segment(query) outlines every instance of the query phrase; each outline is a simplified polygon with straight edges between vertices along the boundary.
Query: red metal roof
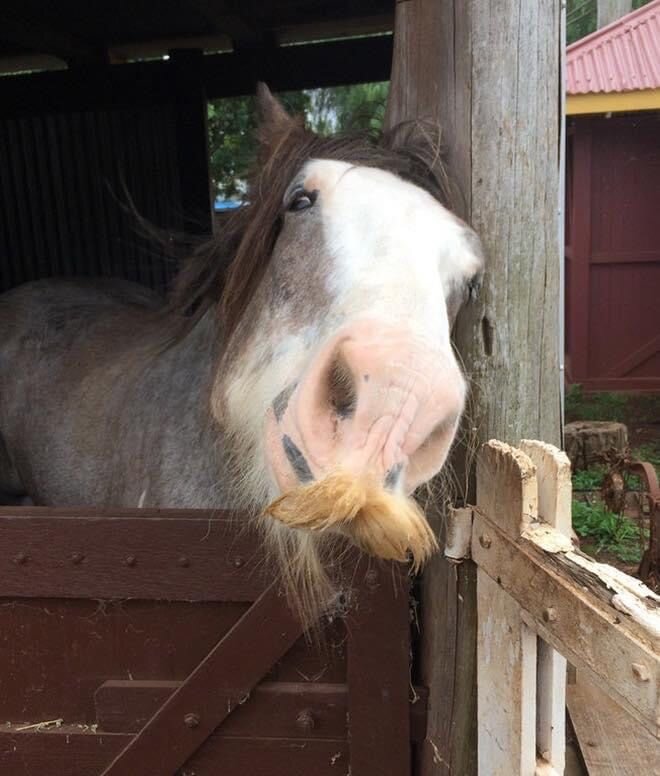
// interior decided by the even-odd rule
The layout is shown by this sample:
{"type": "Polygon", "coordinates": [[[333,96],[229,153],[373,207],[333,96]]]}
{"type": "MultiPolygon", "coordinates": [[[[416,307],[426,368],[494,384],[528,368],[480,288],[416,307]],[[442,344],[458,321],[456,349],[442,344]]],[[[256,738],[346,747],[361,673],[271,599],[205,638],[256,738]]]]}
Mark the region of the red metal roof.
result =
{"type": "Polygon", "coordinates": [[[567,91],[569,95],[628,91],[660,88],[660,0],[654,0],[648,4],[613,23],[574,43],[567,48],[567,91]]]}

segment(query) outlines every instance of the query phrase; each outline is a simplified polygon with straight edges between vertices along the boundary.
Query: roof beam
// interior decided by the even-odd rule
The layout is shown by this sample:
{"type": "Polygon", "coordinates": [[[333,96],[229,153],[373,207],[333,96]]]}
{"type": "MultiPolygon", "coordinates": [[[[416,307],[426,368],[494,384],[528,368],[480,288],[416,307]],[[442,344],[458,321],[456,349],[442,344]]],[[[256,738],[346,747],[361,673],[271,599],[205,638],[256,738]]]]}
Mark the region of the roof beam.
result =
{"type": "Polygon", "coordinates": [[[0,24],[0,41],[25,49],[26,53],[30,53],[54,56],[68,63],[73,63],[92,60],[97,61],[105,61],[105,56],[102,50],[96,50],[86,42],[71,34],[40,25],[38,21],[31,19],[3,18],[0,24]]]}
{"type": "MultiPolygon", "coordinates": [[[[389,80],[392,55],[392,36],[376,36],[364,38],[204,56],[199,76],[208,98],[237,96],[254,93],[257,80],[265,80],[275,91],[302,89],[389,80]]],[[[168,60],[15,76],[0,79],[0,116],[12,116],[23,113],[41,113],[57,110],[74,110],[125,105],[166,104],[172,101],[172,63],[168,60]]]]}
{"type": "Polygon", "coordinates": [[[213,28],[216,34],[226,35],[231,39],[235,49],[254,46],[263,42],[263,31],[256,28],[248,22],[238,9],[238,4],[234,2],[227,2],[219,3],[212,0],[192,0],[192,4],[202,16],[213,28]]]}
{"type": "Polygon", "coordinates": [[[369,16],[330,20],[317,22],[286,25],[275,28],[274,33],[278,43],[283,46],[317,40],[348,38],[386,33],[393,31],[394,21],[394,13],[369,16]]]}

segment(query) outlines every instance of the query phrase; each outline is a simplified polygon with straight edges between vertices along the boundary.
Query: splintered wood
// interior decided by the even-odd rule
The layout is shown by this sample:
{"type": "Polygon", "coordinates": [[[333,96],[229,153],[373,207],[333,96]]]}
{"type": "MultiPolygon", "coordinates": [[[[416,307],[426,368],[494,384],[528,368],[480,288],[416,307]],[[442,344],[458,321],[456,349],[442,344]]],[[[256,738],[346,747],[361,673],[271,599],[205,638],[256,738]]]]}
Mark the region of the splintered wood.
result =
{"type": "Polygon", "coordinates": [[[660,724],[660,598],[638,581],[574,549],[570,519],[571,499],[570,463],[564,453],[547,444],[525,440],[518,449],[493,440],[482,447],[477,466],[477,505],[473,515],[471,553],[478,566],[478,725],[479,773],[483,776],[527,776],[564,773],[565,746],[566,659],[658,739],[660,724]]]}

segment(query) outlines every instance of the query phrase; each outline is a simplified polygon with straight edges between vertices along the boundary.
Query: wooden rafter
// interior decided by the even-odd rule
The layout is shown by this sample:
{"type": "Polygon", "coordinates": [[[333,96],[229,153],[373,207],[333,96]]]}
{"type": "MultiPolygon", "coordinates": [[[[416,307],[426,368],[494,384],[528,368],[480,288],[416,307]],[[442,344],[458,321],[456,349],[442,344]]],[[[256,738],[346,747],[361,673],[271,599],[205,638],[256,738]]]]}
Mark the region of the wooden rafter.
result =
{"type": "Polygon", "coordinates": [[[0,25],[0,42],[24,49],[35,54],[39,54],[55,56],[69,63],[93,59],[97,61],[103,61],[105,57],[105,50],[91,45],[86,41],[71,33],[55,29],[51,26],[39,23],[39,20],[31,19],[2,18],[0,25]]]}
{"type": "Polygon", "coordinates": [[[263,38],[263,32],[250,23],[240,11],[239,3],[225,2],[219,3],[212,0],[192,0],[192,5],[213,28],[215,33],[226,35],[232,40],[235,49],[258,44],[263,38]]]}

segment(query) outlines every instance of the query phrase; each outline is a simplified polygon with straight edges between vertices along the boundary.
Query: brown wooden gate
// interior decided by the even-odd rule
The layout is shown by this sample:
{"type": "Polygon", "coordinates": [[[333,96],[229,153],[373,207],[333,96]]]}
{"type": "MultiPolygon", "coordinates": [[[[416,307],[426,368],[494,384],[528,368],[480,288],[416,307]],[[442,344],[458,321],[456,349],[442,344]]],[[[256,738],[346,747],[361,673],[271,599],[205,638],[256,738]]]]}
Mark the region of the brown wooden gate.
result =
{"type": "Polygon", "coordinates": [[[171,510],[81,511],[1,508],[0,521],[0,772],[20,776],[217,776],[334,776],[410,776],[413,744],[424,739],[426,694],[411,685],[409,593],[405,568],[353,554],[341,570],[343,613],[324,619],[320,646],[303,637],[300,621],[289,611],[255,536],[230,514],[171,510]]]}
{"type": "Polygon", "coordinates": [[[570,126],[567,163],[566,286],[566,368],[569,381],[580,383],[588,390],[660,390],[660,222],[657,217],[660,193],[660,112],[650,112],[606,117],[576,117],[570,126]]]}

